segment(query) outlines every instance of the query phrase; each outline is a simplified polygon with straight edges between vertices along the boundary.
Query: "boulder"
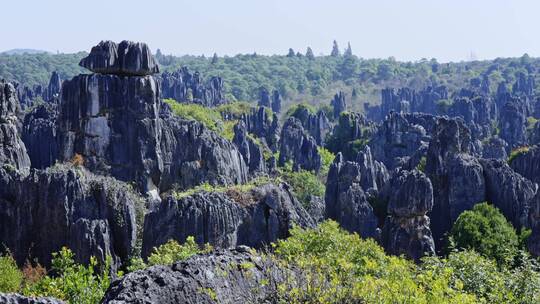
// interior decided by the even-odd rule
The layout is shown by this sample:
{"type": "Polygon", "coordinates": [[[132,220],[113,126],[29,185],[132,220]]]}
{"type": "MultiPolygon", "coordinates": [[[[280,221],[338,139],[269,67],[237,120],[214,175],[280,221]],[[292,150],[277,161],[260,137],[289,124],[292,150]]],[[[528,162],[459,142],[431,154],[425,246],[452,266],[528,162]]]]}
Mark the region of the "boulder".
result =
{"type": "Polygon", "coordinates": [[[102,41],[97,45],[92,48],[88,56],[84,58],[80,61],[79,65],[95,73],[106,74],[111,74],[123,76],[140,76],[151,75],[159,72],[159,68],[157,63],[151,53],[150,49],[145,43],[126,41],[124,40],[118,44],[111,41],[102,41]]]}
{"type": "Polygon", "coordinates": [[[289,279],[293,279],[298,275],[292,270],[287,269],[278,264],[275,259],[250,253],[244,246],[236,249],[219,251],[206,255],[196,255],[185,261],[181,261],[167,266],[155,266],[128,274],[113,282],[107,291],[103,300],[103,304],[149,303],[172,304],[238,303],[274,303],[277,299],[278,292],[277,288],[289,279]]]}

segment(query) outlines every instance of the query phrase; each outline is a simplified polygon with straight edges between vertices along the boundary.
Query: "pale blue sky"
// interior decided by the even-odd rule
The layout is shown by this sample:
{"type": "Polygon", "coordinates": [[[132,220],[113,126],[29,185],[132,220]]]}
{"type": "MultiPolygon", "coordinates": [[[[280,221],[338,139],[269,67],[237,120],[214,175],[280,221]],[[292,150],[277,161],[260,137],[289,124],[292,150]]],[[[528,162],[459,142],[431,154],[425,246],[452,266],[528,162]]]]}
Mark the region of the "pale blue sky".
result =
{"type": "Polygon", "coordinates": [[[289,47],[302,52],[310,45],[316,54],[331,52],[332,40],[336,39],[343,49],[350,40],[354,54],[366,58],[385,58],[393,56],[400,60],[415,60],[434,57],[442,61],[456,61],[470,59],[472,53],[477,59],[517,56],[527,53],[537,58],[540,54],[540,0],[504,0],[401,0],[354,1],[350,0],[278,0],[274,1],[242,0],[145,0],[1,0],[0,26],[1,30],[0,51],[16,48],[31,48],[65,52],[88,50],[103,38],[118,41],[125,39],[147,42],[154,51],[159,47],[165,54],[207,54],[232,55],[240,53],[285,54],[289,47]]]}

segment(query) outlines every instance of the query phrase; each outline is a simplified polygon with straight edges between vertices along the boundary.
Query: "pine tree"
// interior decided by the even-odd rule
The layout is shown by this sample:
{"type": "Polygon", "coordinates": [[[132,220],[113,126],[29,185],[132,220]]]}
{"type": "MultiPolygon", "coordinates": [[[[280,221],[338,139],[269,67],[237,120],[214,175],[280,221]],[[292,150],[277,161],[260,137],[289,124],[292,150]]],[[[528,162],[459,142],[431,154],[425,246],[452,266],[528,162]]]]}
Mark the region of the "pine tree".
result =
{"type": "Polygon", "coordinates": [[[333,48],[331,54],[332,57],[339,57],[341,55],[339,49],[336,39],[335,41],[334,39],[333,44],[333,48]]]}
{"type": "Polygon", "coordinates": [[[295,55],[295,53],[293,49],[291,48],[290,47],[287,55],[287,57],[294,57],[295,55]]]}
{"type": "Polygon", "coordinates": [[[211,63],[212,64],[216,64],[218,61],[218,57],[217,53],[214,53],[211,63]]]}
{"type": "Polygon", "coordinates": [[[313,60],[315,57],[313,52],[311,48],[312,47],[307,47],[306,53],[306,57],[311,60],[313,60]]]}
{"type": "Polygon", "coordinates": [[[349,41],[348,46],[344,54],[344,56],[352,56],[352,51],[351,46],[349,41]]]}

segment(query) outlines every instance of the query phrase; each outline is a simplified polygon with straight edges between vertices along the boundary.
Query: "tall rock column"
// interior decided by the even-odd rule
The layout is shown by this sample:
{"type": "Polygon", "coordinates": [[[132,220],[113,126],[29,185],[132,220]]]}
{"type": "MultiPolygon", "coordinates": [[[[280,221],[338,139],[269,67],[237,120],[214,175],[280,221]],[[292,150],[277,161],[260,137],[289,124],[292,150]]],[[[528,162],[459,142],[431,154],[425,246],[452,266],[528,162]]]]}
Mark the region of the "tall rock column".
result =
{"type": "Polygon", "coordinates": [[[0,164],[3,166],[8,166],[12,169],[21,170],[27,170],[30,166],[30,160],[24,144],[19,135],[17,127],[18,120],[17,115],[20,110],[20,106],[17,97],[17,92],[15,88],[12,84],[2,80],[0,83],[0,164]]]}
{"type": "Polygon", "coordinates": [[[433,189],[429,178],[417,170],[409,171],[402,170],[392,178],[383,191],[388,200],[387,217],[384,225],[381,239],[383,246],[387,252],[397,255],[403,254],[417,261],[423,256],[435,253],[435,247],[434,242],[430,228],[430,219],[426,214],[433,208],[433,189]]]}

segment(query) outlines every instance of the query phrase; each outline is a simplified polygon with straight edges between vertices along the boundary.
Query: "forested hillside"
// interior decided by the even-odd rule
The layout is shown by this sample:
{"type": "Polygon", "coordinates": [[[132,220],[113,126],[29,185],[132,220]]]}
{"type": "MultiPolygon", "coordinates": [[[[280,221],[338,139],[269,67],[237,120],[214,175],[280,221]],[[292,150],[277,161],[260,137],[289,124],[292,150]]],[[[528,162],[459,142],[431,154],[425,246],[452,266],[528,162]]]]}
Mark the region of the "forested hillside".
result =
{"type": "MultiPolygon", "coordinates": [[[[164,55],[158,50],[156,57],[160,65],[161,71],[174,71],[186,65],[192,72],[200,72],[204,77],[219,76],[223,78],[226,98],[233,101],[256,101],[259,97],[259,88],[264,87],[270,90],[277,89],[284,98],[285,106],[299,102],[305,102],[316,104],[329,101],[336,92],[342,90],[346,95],[353,110],[363,111],[363,102],[380,103],[380,89],[387,87],[408,87],[419,90],[429,86],[445,85],[450,93],[468,85],[469,80],[484,75],[488,75],[493,91],[502,80],[513,84],[517,72],[531,72],[540,68],[540,60],[525,55],[519,58],[501,58],[493,60],[452,63],[440,63],[435,59],[422,59],[416,62],[400,62],[392,58],[384,59],[364,59],[353,54],[348,48],[343,54],[337,53],[327,56],[313,56],[313,52],[308,51],[304,53],[289,51],[288,55],[273,55],[243,54],[221,57],[216,55],[210,57],[186,55],[180,57],[169,55],[164,55]]],[[[32,54],[12,55],[0,54],[0,77],[12,81],[16,81],[30,87],[38,84],[47,85],[51,73],[56,70],[62,79],[68,79],[85,71],[77,64],[87,53],[81,52],[74,54],[32,54]]]]}

